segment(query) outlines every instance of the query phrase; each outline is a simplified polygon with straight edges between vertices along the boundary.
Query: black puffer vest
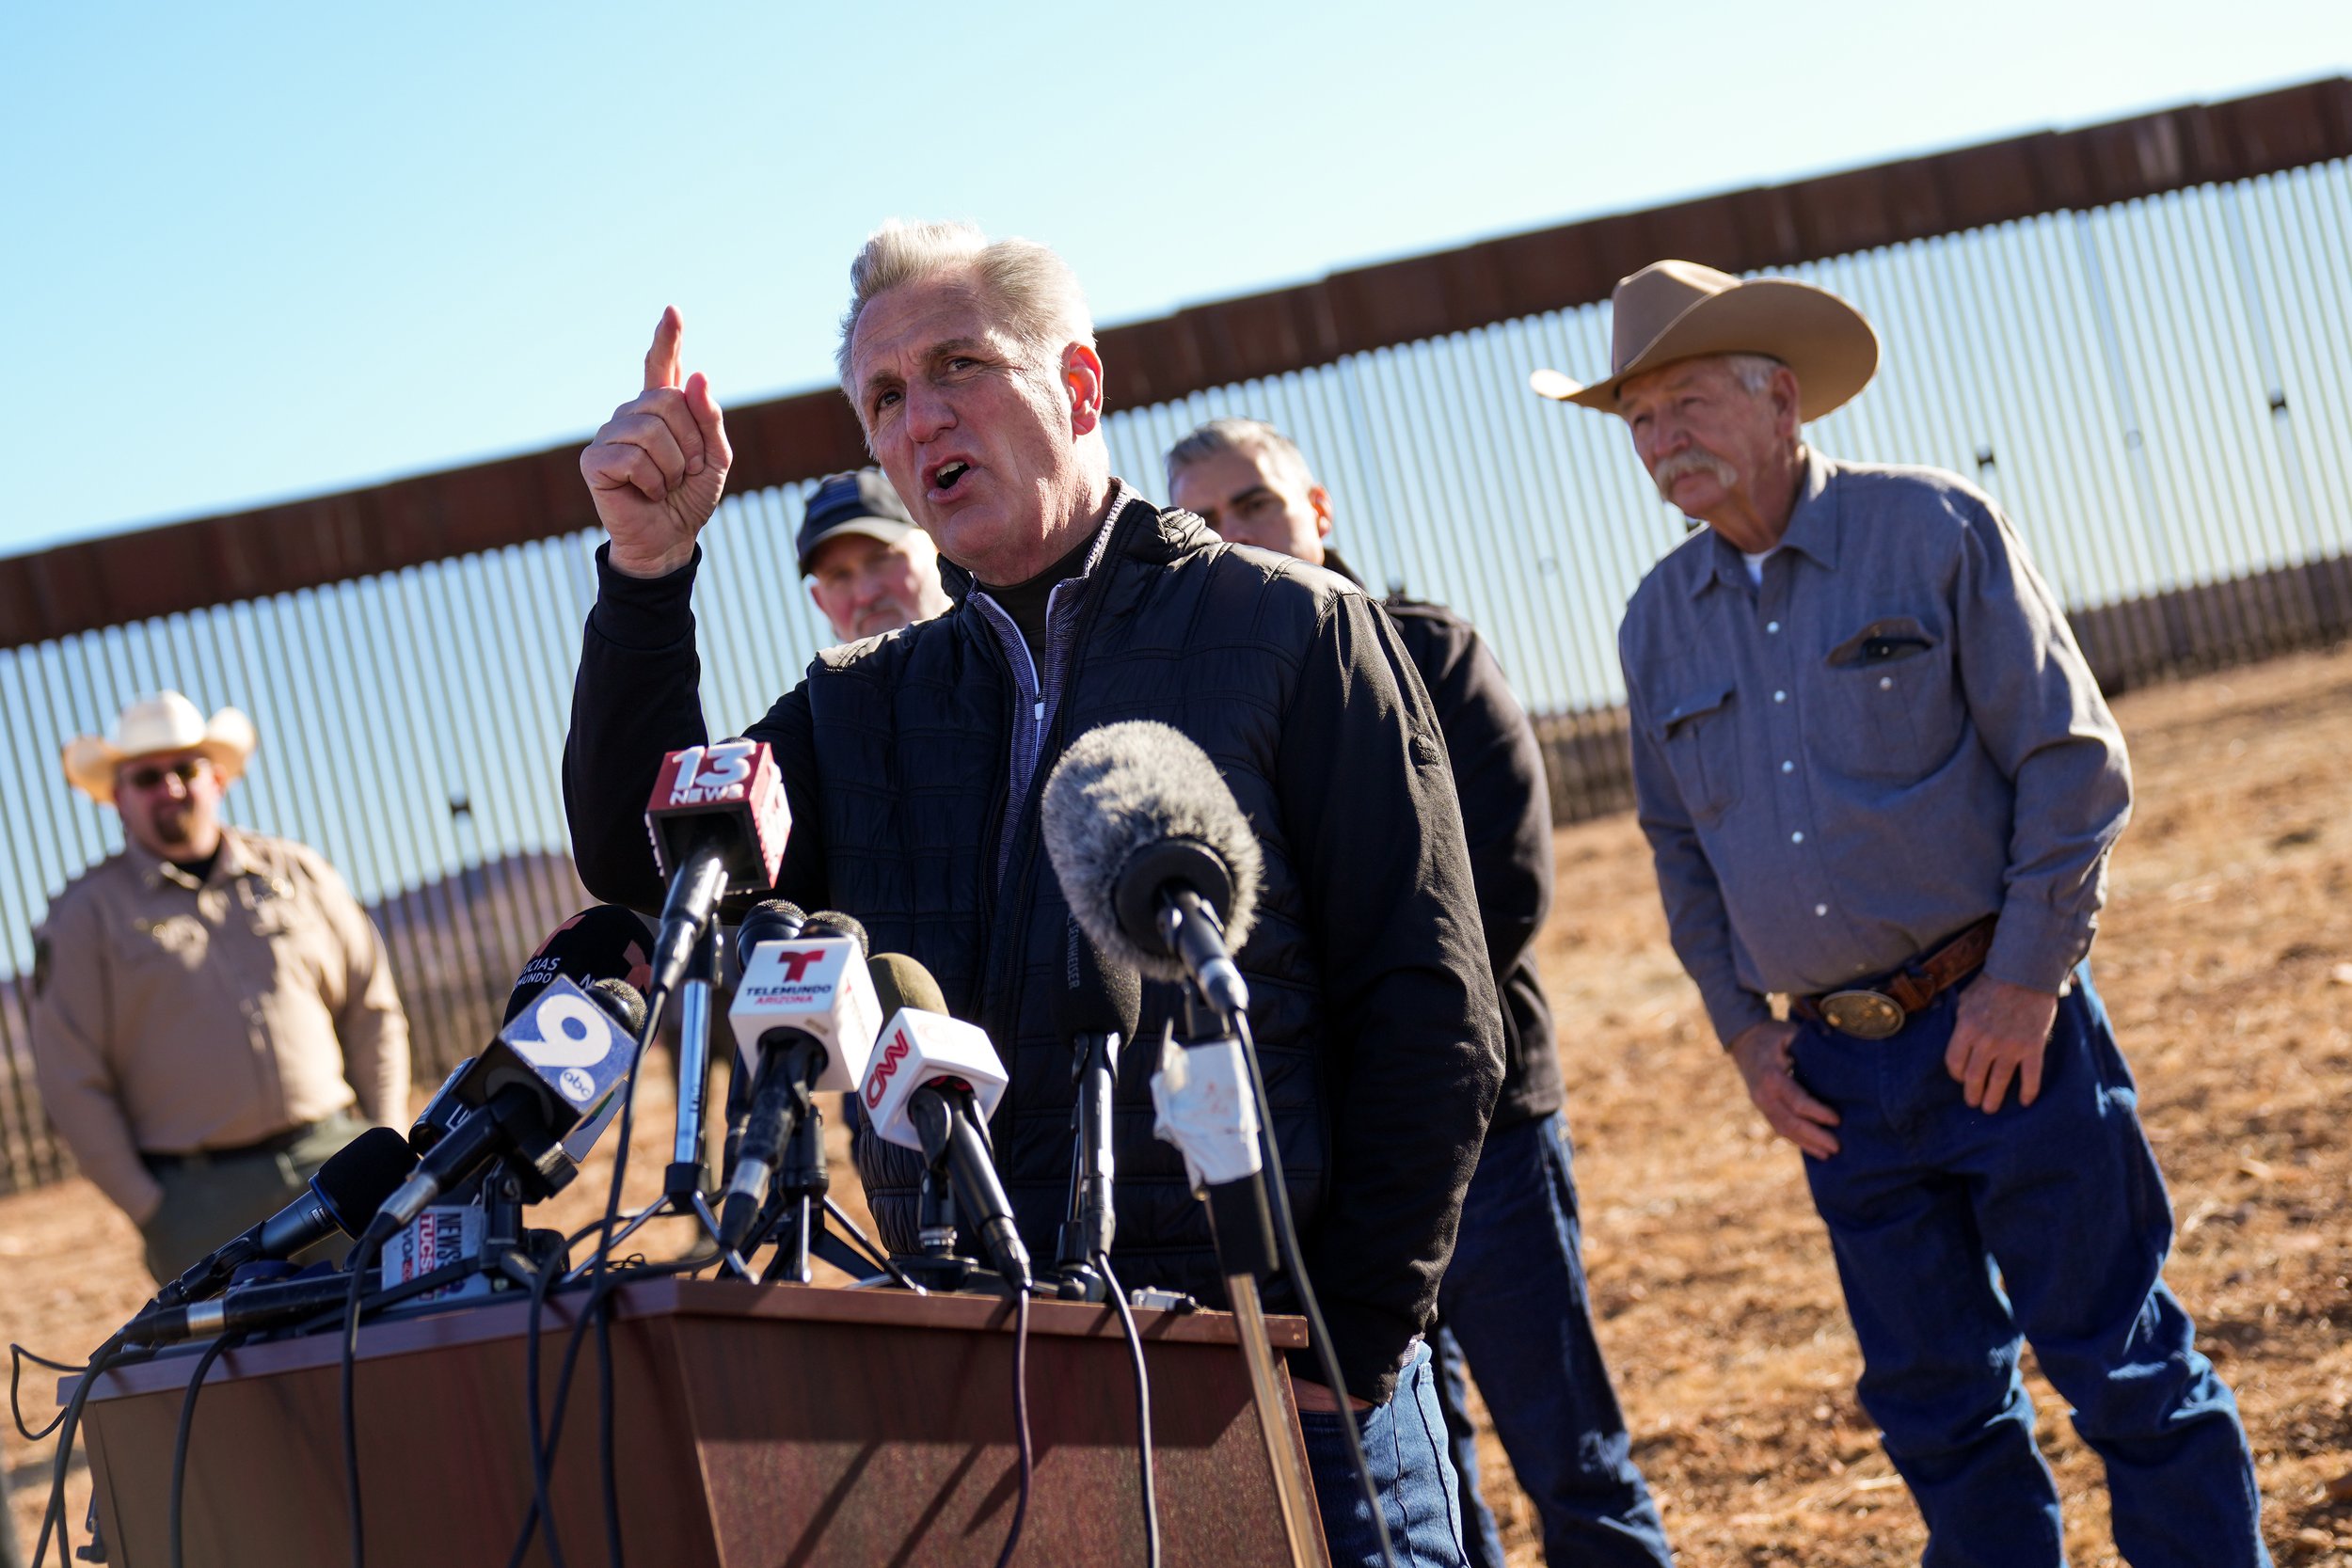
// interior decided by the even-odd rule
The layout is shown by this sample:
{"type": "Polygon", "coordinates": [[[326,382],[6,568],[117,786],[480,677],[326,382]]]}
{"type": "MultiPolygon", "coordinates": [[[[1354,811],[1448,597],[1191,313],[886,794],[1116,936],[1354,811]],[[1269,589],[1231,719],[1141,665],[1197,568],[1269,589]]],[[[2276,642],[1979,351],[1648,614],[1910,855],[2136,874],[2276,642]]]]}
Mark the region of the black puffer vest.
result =
{"type": "MultiPolygon", "coordinates": [[[[1070,661],[1023,800],[1006,813],[1014,725],[1035,721],[997,637],[976,606],[826,654],[748,735],[774,745],[795,818],[778,891],[806,906],[853,912],[880,950],[911,954],[935,974],[952,1012],[986,1029],[1011,1079],[991,1124],[998,1165],[1031,1254],[1050,1260],[1072,1163],[1072,1056],[1051,1022],[1066,942],[1067,906],[1040,838],[1038,798],[1067,743],[1101,723],[1149,718],[1182,729],[1216,761],[1263,847],[1265,867],[1256,925],[1238,958],[1252,990],[1252,1020],[1294,1205],[1348,1383],[1360,1396],[1385,1399],[1391,1360],[1426,1323],[1501,1073],[1501,1031],[1440,730],[1392,626],[1353,584],[1284,557],[1224,545],[1193,516],[1127,497],[1079,600],[1070,661]],[[1333,1200],[1334,1169],[1347,1170],[1345,1201],[1333,1200]],[[1001,824],[1012,836],[997,882],[1001,824]]],[[[701,738],[683,573],[652,587],[606,578],[580,666],[565,778],[582,878],[601,897],[657,902],[635,823],[661,750],[701,738]]],[[[1117,1228],[1113,1257],[1127,1286],[1155,1284],[1223,1299],[1204,1208],[1191,1196],[1179,1155],[1153,1138],[1149,1083],[1175,988],[1146,986],[1139,1044],[1121,1052],[1115,1124],[1117,1228]]],[[[914,1156],[863,1138],[857,1163],[889,1244],[914,1243],[914,1156]]]]}
{"type": "MultiPolygon", "coordinates": [[[[1255,554],[1246,562],[1190,516],[1132,500],[1114,521],[1105,554],[1085,584],[1060,700],[1017,816],[1002,884],[993,886],[1014,724],[1028,721],[1003,646],[951,572],[958,610],[902,635],[823,654],[803,690],[826,861],[826,903],[857,913],[880,951],[906,951],[931,969],[954,1014],[980,1024],[997,1045],[1011,1080],[991,1125],[1001,1171],[1027,1246],[1050,1260],[1070,1176],[1074,1092],[1069,1051],[1052,1028],[1069,909],[1040,838],[1038,797],[1066,744],[1097,725],[1140,717],[1171,723],[1200,742],[1218,765],[1269,852],[1257,926],[1242,961],[1252,986],[1253,1022],[1295,1210],[1303,1228],[1319,1213],[1328,1162],[1318,975],[1296,876],[1282,852],[1281,806],[1274,782],[1280,722],[1303,651],[1343,586],[1330,576],[1255,554]]],[[[1117,1230],[1114,1258],[1127,1285],[1157,1284],[1222,1299],[1203,1207],[1191,1196],[1180,1155],[1153,1138],[1150,1087],[1162,1024],[1176,1005],[1176,988],[1147,984],[1138,1043],[1121,1052],[1115,1112],[1117,1230]]],[[[856,1158],[869,1203],[889,1244],[913,1250],[919,1161],[911,1151],[861,1136],[856,1158]]],[[[785,741],[794,728],[787,701],[753,736],[785,741]]]]}

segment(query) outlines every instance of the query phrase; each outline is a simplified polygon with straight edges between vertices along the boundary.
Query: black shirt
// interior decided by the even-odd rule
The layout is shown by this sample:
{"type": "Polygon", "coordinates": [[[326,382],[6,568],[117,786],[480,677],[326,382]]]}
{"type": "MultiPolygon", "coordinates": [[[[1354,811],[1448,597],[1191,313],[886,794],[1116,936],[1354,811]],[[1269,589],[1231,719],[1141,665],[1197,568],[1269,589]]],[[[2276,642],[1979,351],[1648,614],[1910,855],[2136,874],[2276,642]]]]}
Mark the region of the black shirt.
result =
{"type": "Polygon", "coordinates": [[[1084,532],[1070,551],[1044,571],[1022,582],[1002,588],[983,583],[978,585],[1013,621],[1029,650],[1033,661],[1041,661],[1047,639],[1048,607],[1053,589],[1061,582],[1082,574],[1099,531],[1090,528],[1084,532]]]}
{"type": "Polygon", "coordinates": [[[215,850],[211,854],[196,861],[171,860],[170,863],[199,885],[207,881],[219,858],[219,848],[216,845],[215,850]]]}

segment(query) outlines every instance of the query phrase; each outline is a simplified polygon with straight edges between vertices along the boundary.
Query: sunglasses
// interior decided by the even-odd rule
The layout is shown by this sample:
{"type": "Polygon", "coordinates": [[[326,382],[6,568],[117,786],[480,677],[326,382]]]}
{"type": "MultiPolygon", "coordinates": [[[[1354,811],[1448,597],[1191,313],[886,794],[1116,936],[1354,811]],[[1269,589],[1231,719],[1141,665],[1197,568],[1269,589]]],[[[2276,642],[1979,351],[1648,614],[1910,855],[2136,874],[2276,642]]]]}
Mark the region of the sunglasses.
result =
{"type": "Polygon", "coordinates": [[[122,777],[126,783],[139,791],[151,791],[159,787],[167,777],[175,777],[184,784],[191,784],[200,775],[209,770],[209,760],[200,756],[182,759],[166,767],[144,766],[127,770],[122,777]]]}

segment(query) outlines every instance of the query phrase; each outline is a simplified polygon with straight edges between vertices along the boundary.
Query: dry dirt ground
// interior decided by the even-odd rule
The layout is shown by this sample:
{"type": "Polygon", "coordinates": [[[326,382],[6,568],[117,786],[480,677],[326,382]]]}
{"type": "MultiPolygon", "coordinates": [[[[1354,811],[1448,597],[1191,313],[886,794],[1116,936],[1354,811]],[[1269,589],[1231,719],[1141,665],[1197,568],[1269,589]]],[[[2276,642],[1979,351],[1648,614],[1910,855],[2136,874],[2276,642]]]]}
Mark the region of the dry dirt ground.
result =
{"type": "MultiPolygon", "coordinates": [[[[2171,1184],[2180,1232],[2169,1277],[2200,1323],[2203,1345],[2237,1390],[2256,1453],[2268,1537],[2281,1565],[2352,1564],[2352,1505],[2330,1501],[2329,1483],[2352,1468],[2352,1245],[2338,1203],[2352,1167],[2352,1134],[2339,1112],[2352,1070],[2352,842],[2344,759],[2352,753],[2352,654],[2303,656],[2127,696],[2117,705],[2133,747],[2140,807],[2114,860],[2111,905],[2093,962],[2141,1093],[2143,1115],[2171,1184]]],[[[1596,1307],[1638,1451],[1687,1568],[1787,1563],[1848,1568],[1915,1562],[1924,1536],[1851,1392],[1858,1358],[1795,1151],[1767,1139],[1668,950],[1638,831],[1623,816],[1559,832],[1560,902],[1541,951],[1562,1031],[1596,1307]]],[[[148,1290],[129,1225],[79,1181],[0,1200],[0,1336],[61,1358],[79,1355],[136,1307],[148,1290]]],[[[2066,1501],[2070,1557],[2079,1566],[2114,1563],[2099,1465],[2037,1374],[2042,1435],[2066,1501]]],[[[1539,1561],[1530,1512],[1489,1439],[1489,1497],[1505,1523],[1514,1567],[1539,1561]]],[[[47,1479],[46,1456],[6,1433],[16,1523],[29,1534],[47,1479]]],[[[656,1184],[670,1123],[665,1096],[647,1094],[631,1186],[656,1184]]],[[[585,1213],[594,1174],[563,1206],[585,1213]]],[[[72,1516],[78,1526],[87,1481],[77,1476],[72,1516]]]]}

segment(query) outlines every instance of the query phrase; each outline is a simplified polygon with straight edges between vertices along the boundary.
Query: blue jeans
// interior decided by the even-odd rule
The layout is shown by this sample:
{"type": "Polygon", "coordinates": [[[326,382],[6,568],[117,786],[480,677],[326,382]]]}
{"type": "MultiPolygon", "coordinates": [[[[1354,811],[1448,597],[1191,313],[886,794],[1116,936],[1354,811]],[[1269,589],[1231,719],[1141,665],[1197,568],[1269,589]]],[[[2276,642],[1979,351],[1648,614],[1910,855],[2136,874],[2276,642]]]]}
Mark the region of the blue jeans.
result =
{"type": "MultiPolygon", "coordinates": [[[[1361,1445],[1384,1514],[1398,1568],[1467,1568],[1454,1472],[1447,1453],[1430,1349],[1416,1342],[1389,1403],[1356,1415],[1361,1445]]],[[[1332,1568],[1381,1568],[1378,1540],[1347,1453],[1337,1412],[1302,1412],[1299,1418],[1332,1568]]]]}
{"type": "Polygon", "coordinates": [[[1955,1019],[1957,990],[1946,993],[1889,1040],[1867,1041],[1804,1023],[1794,1046],[1796,1072],[1807,1089],[1840,1113],[1838,1154],[1804,1163],[1818,1209],[1826,1224],[1866,1367],[1856,1390],[1931,1531],[1923,1568],[2034,1568],[2063,1563],[2058,1497],[2033,1438],[2033,1411],[2018,1371],[2021,1332],[2107,1471],[2116,1547],[2135,1568],[2231,1568],[2267,1564],[2250,1456],[2233,1396],[2193,1344],[2193,1325],[2160,1276],[2172,1233],[2168,1196],[2137,1115],[2134,1085],[2085,966],[2058,1006],[2038,1100],[2026,1107],[2010,1095],[1992,1116],[1968,1108],[1943,1061],[1955,1019]]]}
{"type": "Polygon", "coordinates": [[[1439,1290],[1438,1395],[1458,1475],[1471,1568],[1502,1568],[1503,1555],[1493,1518],[1478,1492],[1476,1445],[1466,1409],[1465,1355],[1514,1469],[1541,1517],[1546,1560],[1561,1568],[1672,1568],[1661,1520],[1629,1452],[1629,1438],[1594,1334],[1586,1280],[1581,1260],[1581,1227],[1565,1118],[1557,1114],[1489,1133],[1466,1197],[1454,1253],[1439,1290]]]}

